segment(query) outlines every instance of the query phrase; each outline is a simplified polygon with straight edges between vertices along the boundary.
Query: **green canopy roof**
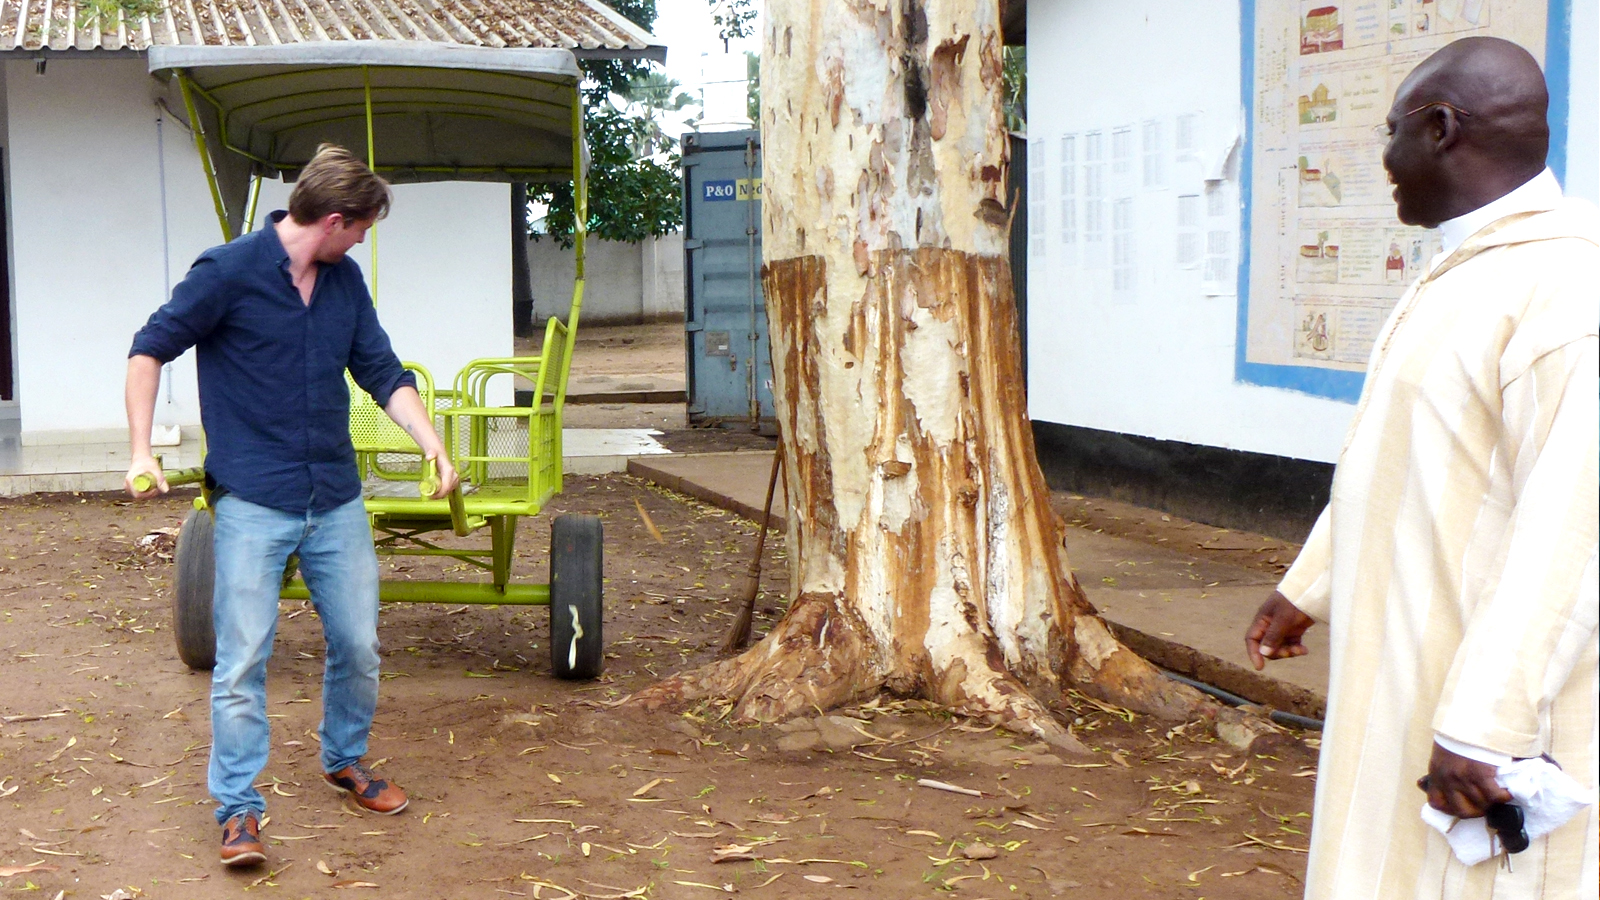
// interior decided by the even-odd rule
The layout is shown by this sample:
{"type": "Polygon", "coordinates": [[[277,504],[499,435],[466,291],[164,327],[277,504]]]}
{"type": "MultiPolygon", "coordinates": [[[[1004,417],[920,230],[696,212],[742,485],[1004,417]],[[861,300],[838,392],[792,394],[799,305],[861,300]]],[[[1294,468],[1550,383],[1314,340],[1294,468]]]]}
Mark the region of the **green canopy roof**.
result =
{"type": "Polygon", "coordinates": [[[393,182],[472,180],[532,182],[572,177],[574,110],[581,73],[571,52],[557,49],[495,48],[388,40],[331,42],[251,47],[178,46],[149,48],[149,69],[156,76],[179,72],[193,85],[209,139],[253,163],[256,173],[296,170],[308,161],[319,144],[332,141],[363,153],[368,145],[368,102],[377,169],[393,182]]]}

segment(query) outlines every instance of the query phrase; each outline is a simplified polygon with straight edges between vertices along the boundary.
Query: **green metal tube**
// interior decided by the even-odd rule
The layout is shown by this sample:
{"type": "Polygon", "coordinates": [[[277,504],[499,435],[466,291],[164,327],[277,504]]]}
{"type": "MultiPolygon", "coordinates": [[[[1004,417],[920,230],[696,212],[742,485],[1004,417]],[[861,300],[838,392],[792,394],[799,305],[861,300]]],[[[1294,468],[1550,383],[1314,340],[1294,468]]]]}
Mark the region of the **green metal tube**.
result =
{"type": "MultiPolygon", "coordinates": [[[[376,168],[371,84],[369,67],[363,65],[362,70],[365,111],[366,131],[369,168],[376,168]]],[[[375,308],[378,300],[378,225],[375,220],[370,229],[371,286],[370,291],[371,299],[375,308]]]]}
{"type": "MultiPolygon", "coordinates": [[[[430,602],[485,605],[549,605],[549,585],[508,584],[502,592],[489,584],[444,582],[400,581],[381,581],[378,598],[383,602],[430,602]]],[[[303,600],[310,598],[310,593],[303,581],[296,579],[283,589],[280,595],[282,599],[303,600]]]]}
{"type": "Polygon", "coordinates": [[[245,234],[253,231],[255,218],[257,212],[262,180],[259,175],[251,175],[249,199],[242,228],[245,234]]]}
{"type": "Polygon", "coordinates": [[[203,125],[198,116],[196,106],[193,100],[190,82],[185,71],[180,70],[177,74],[182,95],[193,134],[214,203],[215,210],[225,241],[231,241],[234,236],[226,214],[226,209],[220,191],[212,159],[207,148],[203,125]]]}
{"type": "MultiPolygon", "coordinates": [[[[204,478],[204,469],[199,467],[164,473],[169,487],[173,487],[202,482],[204,478]]],[[[153,489],[156,485],[155,479],[147,473],[142,473],[134,477],[134,488],[141,493],[153,489]]]]}

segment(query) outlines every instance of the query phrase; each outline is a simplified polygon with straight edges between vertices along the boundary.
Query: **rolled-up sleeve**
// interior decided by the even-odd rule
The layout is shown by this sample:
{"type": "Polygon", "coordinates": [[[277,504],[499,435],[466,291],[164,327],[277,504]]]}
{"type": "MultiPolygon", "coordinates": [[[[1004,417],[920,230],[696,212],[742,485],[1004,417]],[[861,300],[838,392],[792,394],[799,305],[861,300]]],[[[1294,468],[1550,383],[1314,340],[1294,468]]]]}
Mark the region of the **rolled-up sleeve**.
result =
{"type": "Polygon", "coordinates": [[[170,300],[157,310],[136,334],[128,356],[150,356],[164,363],[172,361],[212,332],[225,315],[229,297],[221,265],[208,253],[198,258],[185,277],[174,289],[170,300]]]}

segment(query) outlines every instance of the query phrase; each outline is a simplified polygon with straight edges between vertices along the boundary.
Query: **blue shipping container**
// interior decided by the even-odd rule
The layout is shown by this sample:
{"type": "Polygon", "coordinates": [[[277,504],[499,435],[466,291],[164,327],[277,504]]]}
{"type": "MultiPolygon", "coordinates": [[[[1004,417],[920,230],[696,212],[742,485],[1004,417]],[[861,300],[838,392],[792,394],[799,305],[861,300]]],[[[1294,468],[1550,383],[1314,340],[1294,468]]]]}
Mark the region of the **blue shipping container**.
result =
{"type": "Polygon", "coordinates": [[[761,253],[761,168],[759,131],[684,134],[682,141],[686,331],[686,381],[689,422],[697,426],[743,427],[773,433],[775,420],[765,306],[760,277],[761,253]]]}

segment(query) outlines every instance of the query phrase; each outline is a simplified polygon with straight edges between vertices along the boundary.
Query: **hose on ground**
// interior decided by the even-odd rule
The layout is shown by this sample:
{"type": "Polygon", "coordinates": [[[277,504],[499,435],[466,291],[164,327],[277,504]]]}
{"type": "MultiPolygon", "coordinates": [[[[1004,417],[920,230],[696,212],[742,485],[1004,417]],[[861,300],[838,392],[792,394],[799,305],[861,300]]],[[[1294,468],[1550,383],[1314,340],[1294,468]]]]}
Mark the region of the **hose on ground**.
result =
{"type": "MultiPolygon", "coordinates": [[[[1163,674],[1173,680],[1182,683],[1233,706],[1258,705],[1247,699],[1211,685],[1164,669],[1159,669],[1163,674]]],[[[1270,710],[1270,718],[1274,723],[1308,730],[1321,731],[1324,727],[1324,721],[1277,710],[1270,710]]]]}

